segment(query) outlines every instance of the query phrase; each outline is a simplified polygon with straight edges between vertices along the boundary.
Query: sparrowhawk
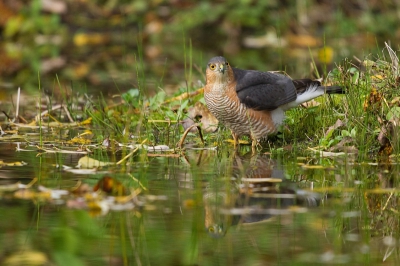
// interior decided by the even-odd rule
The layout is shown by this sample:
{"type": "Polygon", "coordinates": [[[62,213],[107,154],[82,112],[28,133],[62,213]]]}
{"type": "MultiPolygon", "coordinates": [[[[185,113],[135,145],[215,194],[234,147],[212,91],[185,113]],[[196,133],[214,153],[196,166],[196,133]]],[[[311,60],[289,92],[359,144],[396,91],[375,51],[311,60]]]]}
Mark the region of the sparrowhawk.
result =
{"type": "Polygon", "coordinates": [[[279,127],[283,123],[285,111],[324,94],[345,93],[341,86],[322,86],[320,82],[309,79],[303,79],[293,80],[286,76],[281,74],[270,72],[263,72],[252,70],[244,70],[231,67],[224,57],[219,56],[211,59],[207,64],[206,77],[206,85],[204,89],[204,96],[206,104],[213,115],[223,124],[231,130],[234,139],[234,143],[238,144],[238,138],[247,134],[252,140],[252,147],[256,146],[258,140],[262,139],[271,134],[276,133],[279,127]]]}

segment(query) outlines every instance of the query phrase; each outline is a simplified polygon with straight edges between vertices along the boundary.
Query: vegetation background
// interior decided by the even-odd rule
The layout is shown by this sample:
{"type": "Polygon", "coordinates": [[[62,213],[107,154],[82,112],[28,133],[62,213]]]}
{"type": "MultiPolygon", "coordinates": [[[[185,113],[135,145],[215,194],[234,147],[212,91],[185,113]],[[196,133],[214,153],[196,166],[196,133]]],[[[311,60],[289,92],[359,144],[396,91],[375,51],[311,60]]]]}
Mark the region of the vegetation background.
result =
{"type": "Polygon", "coordinates": [[[0,265],[26,265],[35,259],[56,265],[126,265],[137,264],[192,265],[231,264],[238,261],[243,265],[272,263],[306,265],[331,262],[352,265],[379,265],[388,258],[397,266],[399,261],[398,156],[400,150],[399,125],[400,109],[398,59],[389,47],[397,52],[399,36],[400,2],[395,0],[281,0],[186,1],[134,0],[0,0],[0,189],[0,212],[8,215],[0,224],[0,265]],[[240,156],[224,141],[230,138],[228,130],[219,130],[214,134],[205,134],[206,150],[195,150],[201,143],[196,130],[184,149],[175,148],[183,132],[181,126],[188,116],[197,117],[189,108],[203,96],[198,94],[192,98],[174,97],[188,91],[198,92],[203,83],[206,62],[215,55],[223,55],[236,67],[263,70],[285,70],[292,78],[317,77],[315,65],[323,78],[331,70],[328,81],[346,87],[346,95],[320,98],[304,107],[287,111],[286,127],[266,145],[268,155],[250,156],[251,147],[241,144],[240,156]],[[232,229],[227,237],[218,239],[204,236],[206,203],[202,196],[218,192],[237,197],[241,176],[258,177],[259,172],[274,175],[284,164],[286,179],[321,194],[321,212],[292,208],[291,214],[249,231],[232,229]],[[111,192],[119,192],[128,187],[134,199],[143,188],[144,211],[129,201],[127,212],[111,211],[106,215],[99,213],[121,205],[103,205],[102,196],[92,202],[92,188],[102,186],[111,178],[111,192]],[[167,152],[155,154],[141,146],[131,149],[133,143],[171,147],[167,152]],[[56,197],[60,191],[68,193],[64,209],[56,197]],[[19,86],[28,98],[10,99],[19,86]],[[76,165],[83,161],[93,162],[78,174],[76,165]],[[114,163],[102,172],[92,167],[114,163]],[[21,183],[38,182],[30,188],[19,187],[21,183]],[[81,157],[81,152],[90,152],[90,157],[81,157]],[[100,92],[106,97],[90,97],[100,92]],[[43,93],[61,97],[43,97],[43,93]],[[93,219],[91,215],[105,215],[93,219]]]}
{"type": "Polygon", "coordinates": [[[399,21],[400,17],[400,2],[392,0],[348,0],[344,1],[316,0],[272,0],[266,1],[244,0],[223,1],[141,0],[130,1],[124,0],[67,0],[0,0],[0,87],[3,92],[0,100],[8,96],[5,89],[15,91],[19,86],[25,91],[37,90],[39,85],[46,91],[57,91],[60,87],[64,89],[81,89],[107,92],[124,91],[141,86],[146,92],[161,88],[171,93],[181,87],[198,88],[204,81],[204,67],[209,58],[218,55],[225,55],[234,66],[262,70],[284,70],[293,77],[299,78],[315,74],[311,64],[312,60],[322,66],[320,74],[324,74],[345,58],[363,58],[382,49],[384,41],[390,41],[394,50],[400,37],[399,21]]]}

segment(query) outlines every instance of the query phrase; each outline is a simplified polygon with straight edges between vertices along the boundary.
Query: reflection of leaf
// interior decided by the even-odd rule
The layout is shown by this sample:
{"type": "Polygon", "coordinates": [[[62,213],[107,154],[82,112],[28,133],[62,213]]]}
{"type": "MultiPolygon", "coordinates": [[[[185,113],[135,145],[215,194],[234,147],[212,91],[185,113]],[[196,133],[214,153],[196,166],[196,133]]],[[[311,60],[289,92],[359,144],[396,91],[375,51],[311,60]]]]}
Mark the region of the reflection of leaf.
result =
{"type": "Polygon", "coordinates": [[[90,186],[88,184],[79,182],[77,186],[71,189],[71,192],[76,195],[83,195],[89,192],[90,190],[90,186]]]}
{"type": "MultiPolygon", "coordinates": [[[[212,132],[216,131],[218,123],[218,121],[211,113],[205,105],[200,102],[196,102],[195,106],[188,109],[188,117],[190,118],[185,119],[182,124],[185,130],[195,123],[194,120],[199,119],[202,125],[202,129],[206,132],[212,132]]],[[[197,129],[193,127],[193,131],[197,131],[197,129]]]]}
{"type": "Polygon", "coordinates": [[[108,162],[104,162],[91,158],[87,156],[83,156],[85,157],[80,158],[78,162],[78,166],[81,168],[92,168],[104,166],[112,164],[113,163],[108,162]]]}
{"type": "Polygon", "coordinates": [[[38,189],[40,192],[48,194],[51,199],[59,199],[63,196],[65,196],[69,195],[69,191],[65,190],[57,189],[53,189],[47,188],[43,186],[38,186],[38,189]]]}
{"type": "Polygon", "coordinates": [[[37,193],[31,190],[27,189],[22,189],[14,192],[14,197],[18,199],[30,199],[28,200],[35,198],[37,195],[37,193]]]}
{"type": "Polygon", "coordinates": [[[0,167],[5,166],[23,166],[28,164],[22,161],[18,161],[14,162],[6,163],[2,160],[0,160],[0,167]]]}
{"type": "Polygon", "coordinates": [[[128,190],[124,187],[122,183],[116,180],[116,179],[109,176],[104,176],[103,178],[99,180],[97,184],[94,186],[93,190],[96,191],[100,190],[114,196],[121,196],[126,195],[128,194],[128,190]]]}

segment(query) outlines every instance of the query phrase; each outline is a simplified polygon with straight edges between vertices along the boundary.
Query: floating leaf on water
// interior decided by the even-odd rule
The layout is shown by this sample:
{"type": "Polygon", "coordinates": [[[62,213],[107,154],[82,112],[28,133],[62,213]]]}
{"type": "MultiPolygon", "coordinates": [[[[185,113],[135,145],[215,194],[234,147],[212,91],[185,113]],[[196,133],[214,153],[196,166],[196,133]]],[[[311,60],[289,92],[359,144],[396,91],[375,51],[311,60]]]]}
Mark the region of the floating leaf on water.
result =
{"type": "Polygon", "coordinates": [[[46,265],[51,264],[46,255],[47,254],[38,251],[30,250],[26,250],[26,248],[25,247],[23,251],[13,253],[4,258],[3,263],[3,265],[13,266],[28,265],[46,265]]]}
{"type": "Polygon", "coordinates": [[[50,194],[50,198],[53,199],[59,199],[63,196],[69,195],[69,191],[65,190],[55,189],[50,189],[45,187],[39,184],[38,189],[41,192],[45,192],[50,194]]]}
{"type": "Polygon", "coordinates": [[[20,189],[22,190],[18,190],[14,193],[14,197],[20,199],[26,199],[30,200],[35,198],[37,197],[37,193],[29,189],[20,189]]]}
{"type": "Polygon", "coordinates": [[[80,174],[85,175],[99,173],[97,168],[85,169],[77,169],[69,167],[63,165],[64,171],[69,172],[75,174],[80,174]]]}
{"type": "Polygon", "coordinates": [[[26,185],[24,185],[19,182],[18,182],[14,184],[0,185],[0,192],[11,192],[21,189],[26,188],[26,185]]]}
{"type": "Polygon", "coordinates": [[[82,168],[92,168],[105,166],[113,164],[113,163],[108,162],[104,162],[91,158],[87,156],[85,156],[79,159],[77,167],[82,168]]]}
{"type": "Polygon", "coordinates": [[[147,149],[150,152],[162,151],[166,151],[170,150],[170,147],[166,145],[161,145],[151,146],[143,145],[143,147],[147,149]]]}
{"type": "Polygon", "coordinates": [[[0,167],[5,166],[24,166],[28,164],[22,161],[10,162],[7,163],[2,160],[0,160],[0,167]]]}
{"type": "Polygon", "coordinates": [[[105,200],[97,201],[97,200],[95,201],[89,201],[87,204],[87,208],[88,208],[91,215],[94,216],[104,215],[108,213],[110,209],[109,203],[105,200]]]}
{"type": "Polygon", "coordinates": [[[307,148],[307,149],[312,151],[318,154],[320,155],[318,156],[325,157],[333,157],[342,156],[351,155],[354,153],[340,152],[328,152],[315,149],[311,148],[307,148]]]}
{"type": "Polygon", "coordinates": [[[31,187],[37,180],[37,178],[35,178],[28,184],[21,184],[21,182],[18,182],[14,184],[8,185],[0,185],[0,192],[11,192],[15,191],[19,189],[26,189],[31,187]]]}

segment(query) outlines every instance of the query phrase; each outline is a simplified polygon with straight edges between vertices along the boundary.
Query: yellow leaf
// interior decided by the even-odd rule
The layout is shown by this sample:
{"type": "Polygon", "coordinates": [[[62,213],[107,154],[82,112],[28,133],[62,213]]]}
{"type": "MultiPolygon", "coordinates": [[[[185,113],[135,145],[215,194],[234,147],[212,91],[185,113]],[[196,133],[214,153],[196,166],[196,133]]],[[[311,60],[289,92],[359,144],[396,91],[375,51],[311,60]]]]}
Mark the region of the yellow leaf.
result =
{"type": "Polygon", "coordinates": [[[83,156],[85,157],[80,158],[78,162],[78,166],[81,168],[92,168],[104,166],[112,164],[113,163],[108,162],[104,162],[91,158],[87,156],[83,156]]]}

